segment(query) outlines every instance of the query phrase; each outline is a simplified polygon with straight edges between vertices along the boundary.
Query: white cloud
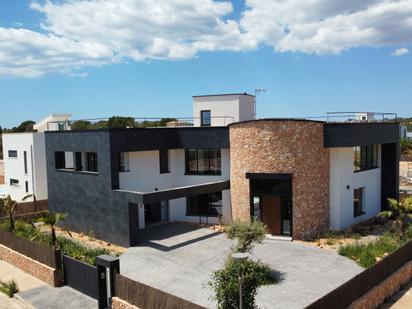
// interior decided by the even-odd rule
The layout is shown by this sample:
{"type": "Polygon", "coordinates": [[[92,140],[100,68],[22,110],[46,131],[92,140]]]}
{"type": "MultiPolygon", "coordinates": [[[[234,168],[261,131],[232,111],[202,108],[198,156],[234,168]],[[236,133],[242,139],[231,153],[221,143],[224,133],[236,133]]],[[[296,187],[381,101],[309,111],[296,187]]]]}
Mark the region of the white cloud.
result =
{"type": "Polygon", "coordinates": [[[63,73],[76,76],[84,75],[84,67],[98,66],[121,61],[141,61],[154,59],[171,60],[189,59],[204,51],[246,51],[256,49],[264,45],[272,47],[276,52],[297,52],[313,54],[337,54],[355,47],[366,46],[374,47],[408,45],[412,43],[412,0],[245,0],[246,7],[239,20],[231,20],[227,17],[234,9],[229,0],[93,0],[50,0],[41,4],[33,2],[31,8],[43,14],[42,33],[20,28],[0,28],[0,75],[35,77],[51,73],[63,73]]]}
{"type": "Polygon", "coordinates": [[[407,48],[403,47],[402,48],[396,49],[392,54],[392,56],[401,56],[405,55],[409,53],[409,50],[407,48]]]}

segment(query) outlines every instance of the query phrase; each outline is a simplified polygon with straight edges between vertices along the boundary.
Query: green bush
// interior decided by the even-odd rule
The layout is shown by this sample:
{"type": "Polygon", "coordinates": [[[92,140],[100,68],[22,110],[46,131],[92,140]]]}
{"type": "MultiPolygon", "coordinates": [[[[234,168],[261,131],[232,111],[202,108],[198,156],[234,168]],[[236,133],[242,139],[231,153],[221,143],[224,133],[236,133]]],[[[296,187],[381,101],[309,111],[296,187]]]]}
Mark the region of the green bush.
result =
{"type": "Polygon", "coordinates": [[[249,259],[244,261],[235,261],[233,258],[229,257],[225,264],[223,269],[214,272],[211,280],[207,283],[215,291],[215,296],[214,298],[217,302],[218,308],[225,309],[239,308],[239,275],[242,274],[242,290],[243,308],[257,308],[255,301],[258,287],[271,284],[277,283],[279,279],[276,273],[275,273],[266,265],[259,261],[254,261],[249,259]]]}
{"type": "Polygon", "coordinates": [[[0,292],[2,292],[8,296],[9,297],[13,297],[15,293],[16,293],[19,291],[17,285],[17,283],[13,280],[10,281],[6,283],[0,282],[0,292]]]}
{"type": "MultiPolygon", "coordinates": [[[[401,236],[395,233],[386,233],[378,239],[374,241],[364,244],[358,242],[340,247],[339,254],[345,256],[354,260],[361,266],[366,268],[371,266],[376,263],[376,257],[382,258],[385,253],[389,254],[393,252],[404,244],[409,238],[405,236],[401,236]]],[[[407,230],[410,235],[412,235],[412,230],[410,226],[407,230]]]]}
{"type": "Polygon", "coordinates": [[[405,139],[401,139],[400,142],[401,154],[403,155],[407,155],[412,152],[412,140],[405,139]]]}
{"type": "Polygon", "coordinates": [[[266,226],[262,222],[258,220],[253,219],[250,221],[244,221],[236,220],[231,224],[227,228],[226,232],[229,239],[237,238],[237,243],[235,251],[240,252],[249,252],[253,249],[254,243],[261,243],[265,238],[266,230],[266,226]]]}

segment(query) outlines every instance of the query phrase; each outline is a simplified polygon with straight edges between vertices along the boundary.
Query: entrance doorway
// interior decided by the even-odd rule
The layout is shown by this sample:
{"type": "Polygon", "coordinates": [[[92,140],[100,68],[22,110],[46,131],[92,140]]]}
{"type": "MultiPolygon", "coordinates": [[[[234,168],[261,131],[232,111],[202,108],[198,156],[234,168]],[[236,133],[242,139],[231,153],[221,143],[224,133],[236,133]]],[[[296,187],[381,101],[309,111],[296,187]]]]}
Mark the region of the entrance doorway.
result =
{"type": "Polygon", "coordinates": [[[292,192],[291,177],[289,178],[282,175],[282,179],[276,179],[276,175],[268,175],[275,178],[253,178],[248,174],[250,178],[251,206],[251,217],[261,220],[266,225],[268,234],[277,235],[285,235],[292,236],[292,192]]]}
{"type": "Polygon", "coordinates": [[[144,206],[145,226],[149,226],[161,223],[166,222],[169,220],[169,205],[168,201],[163,201],[159,202],[146,204],[144,206]]]}

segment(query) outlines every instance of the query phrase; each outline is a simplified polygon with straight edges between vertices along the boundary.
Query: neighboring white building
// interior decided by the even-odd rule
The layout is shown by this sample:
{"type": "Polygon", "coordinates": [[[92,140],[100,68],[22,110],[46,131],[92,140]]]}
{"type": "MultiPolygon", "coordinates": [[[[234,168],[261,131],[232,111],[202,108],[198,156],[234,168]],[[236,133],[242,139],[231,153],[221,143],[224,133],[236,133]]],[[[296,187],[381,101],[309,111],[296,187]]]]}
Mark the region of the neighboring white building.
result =
{"type": "Polygon", "coordinates": [[[407,126],[403,125],[400,125],[400,139],[407,139],[408,137],[408,133],[407,126]]]}
{"type": "MultiPolygon", "coordinates": [[[[58,122],[67,123],[70,116],[69,114],[55,114],[48,117],[33,126],[37,132],[13,133],[2,133],[4,165],[5,193],[17,201],[21,201],[21,199],[28,195],[34,195],[37,200],[43,200],[48,198],[47,189],[46,156],[45,153],[45,137],[44,133],[48,128],[48,122],[54,122],[49,126],[49,130],[54,130],[59,129],[58,122]]],[[[27,199],[32,200],[33,198],[27,199]]]]}
{"type": "Polygon", "coordinates": [[[255,119],[255,96],[246,93],[240,94],[207,95],[201,96],[193,96],[193,108],[194,126],[198,127],[201,126],[226,126],[234,122],[246,121],[255,119]]]}

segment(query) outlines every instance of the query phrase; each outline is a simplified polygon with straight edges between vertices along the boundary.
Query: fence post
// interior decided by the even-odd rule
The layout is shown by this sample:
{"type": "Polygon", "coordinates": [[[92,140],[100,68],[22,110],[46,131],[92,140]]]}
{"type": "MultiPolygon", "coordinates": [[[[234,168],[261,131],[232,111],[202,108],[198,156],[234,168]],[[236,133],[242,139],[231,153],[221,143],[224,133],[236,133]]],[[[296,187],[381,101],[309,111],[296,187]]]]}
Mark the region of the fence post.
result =
{"type": "Polygon", "coordinates": [[[120,273],[120,268],[119,259],[115,257],[108,255],[101,255],[96,257],[96,261],[98,281],[98,308],[100,309],[111,308],[111,298],[114,293],[114,279],[115,273],[120,273]],[[109,284],[110,291],[107,290],[109,284]]]}

